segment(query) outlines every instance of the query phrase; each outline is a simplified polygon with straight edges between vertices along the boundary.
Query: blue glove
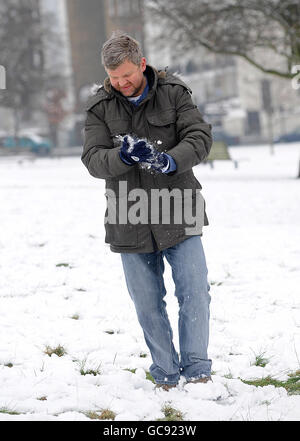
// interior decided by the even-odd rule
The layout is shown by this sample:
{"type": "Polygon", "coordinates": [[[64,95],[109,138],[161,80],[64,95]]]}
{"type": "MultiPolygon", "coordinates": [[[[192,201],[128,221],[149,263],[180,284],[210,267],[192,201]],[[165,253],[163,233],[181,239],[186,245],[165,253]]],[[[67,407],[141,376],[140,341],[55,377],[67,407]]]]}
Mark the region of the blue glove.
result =
{"type": "Polygon", "coordinates": [[[145,162],[149,163],[154,170],[161,172],[169,165],[169,159],[168,155],[162,152],[160,152],[153,148],[153,155],[151,159],[151,161],[147,161],[145,162]]]}
{"type": "Polygon", "coordinates": [[[170,156],[163,152],[160,152],[154,148],[151,144],[143,140],[140,140],[136,137],[126,135],[123,139],[121,148],[119,154],[122,161],[129,165],[132,165],[136,163],[141,163],[145,164],[150,168],[162,173],[175,170],[176,168],[176,164],[174,160],[170,156]]]}
{"type": "Polygon", "coordinates": [[[145,141],[136,139],[137,138],[133,138],[127,139],[130,137],[126,136],[123,138],[122,145],[120,151],[120,156],[123,161],[128,164],[132,165],[138,162],[148,162],[153,155],[151,146],[145,141]]]}

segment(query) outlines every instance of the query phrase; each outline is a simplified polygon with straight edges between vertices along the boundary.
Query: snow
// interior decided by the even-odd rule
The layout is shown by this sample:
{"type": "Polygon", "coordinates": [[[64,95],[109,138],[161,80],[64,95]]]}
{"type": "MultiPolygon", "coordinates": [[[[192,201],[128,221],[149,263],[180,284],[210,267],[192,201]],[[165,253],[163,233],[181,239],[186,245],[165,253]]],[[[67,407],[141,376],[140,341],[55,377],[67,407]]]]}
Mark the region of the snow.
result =
{"type": "MultiPolygon", "coordinates": [[[[90,420],[83,412],[109,409],[116,413],[116,421],[153,420],[164,417],[162,409],[167,402],[184,414],[185,420],[195,421],[210,420],[300,420],[300,395],[289,395],[285,389],[272,386],[254,387],[240,381],[270,376],[284,381],[289,373],[299,370],[300,347],[299,342],[300,230],[300,196],[298,179],[299,144],[275,145],[275,154],[271,155],[268,146],[231,147],[230,153],[239,163],[237,170],[230,161],[216,161],[213,168],[201,164],[193,169],[202,186],[210,225],[204,228],[203,243],[206,255],[211,286],[211,311],[209,357],[213,360],[213,383],[185,385],[182,377],[178,387],[167,392],[155,389],[153,383],[145,378],[152,361],[126,287],[119,254],[112,253],[104,241],[104,215],[105,209],[104,182],[91,177],[78,158],[39,159],[3,157],[0,162],[1,233],[0,244],[0,420],[90,420]],[[47,345],[52,347],[63,346],[67,353],[60,357],[43,353],[47,345]],[[269,360],[264,368],[253,364],[258,354],[269,360]],[[95,370],[97,375],[81,375],[80,368],[95,370]],[[20,413],[15,415],[6,413],[4,409],[20,413]],[[136,369],[135,374],[125,369],[136,369]]],[[[170,268],[166,264],[166,278],[168,313],[174,332],[174,344],[178,351],[177,315],[178,309],[170,268]]]]}

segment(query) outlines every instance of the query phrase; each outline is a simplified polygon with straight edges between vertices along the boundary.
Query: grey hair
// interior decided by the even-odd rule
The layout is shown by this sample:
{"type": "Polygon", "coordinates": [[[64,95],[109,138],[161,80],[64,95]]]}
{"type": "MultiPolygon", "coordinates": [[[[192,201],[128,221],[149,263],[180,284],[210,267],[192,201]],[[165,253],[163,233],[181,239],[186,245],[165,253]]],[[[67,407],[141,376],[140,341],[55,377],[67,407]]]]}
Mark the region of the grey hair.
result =
{"type": "Polygon", "coordinates": [[[131,61],[133,64],[140,65],[142,58],[142,51],[140,45],[136,40],[125,33],[121,31],[115,31],[112,35],[103,45],[101,55],[102,59],[102,63],[105,68],[113,70],[119,66],[126,60],[131,61]]]}

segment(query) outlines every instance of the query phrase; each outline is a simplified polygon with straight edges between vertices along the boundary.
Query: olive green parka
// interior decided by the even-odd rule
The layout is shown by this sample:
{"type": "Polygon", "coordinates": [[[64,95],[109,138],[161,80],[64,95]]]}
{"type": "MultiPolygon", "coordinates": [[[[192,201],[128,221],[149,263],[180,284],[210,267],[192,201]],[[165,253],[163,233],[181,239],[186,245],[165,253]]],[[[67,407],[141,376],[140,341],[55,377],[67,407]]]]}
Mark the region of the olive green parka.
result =
{"type": "MultiPolygon", "coordinates": [[[[85,140],[81,159],[91,175],[96,178],[105,179],[106,185],[107,210],[105,216],[105,242],[110,244],[111,251],[118,252],[146,253],[164,249],[173,246],[189,237],[191,233],[187,233],[187,229],[193,226],[185,220],[183,214],[181,223],[173,221],[174,209],[179,206],[176,202],[177,193],[170,201],[170,221],[166,224],[161,212],[154,222],[151,216],[151,191],[167,189],[170,193],[175,189],[181,190],[190,189],[192,196],[192,211],[196,213],[196,199],[200,197],[204,200],[200,192],[202,186],[194,176],[192,168],[208,157],[212,142],[211,126],[204,121],[201,114],[191,98],[191,90],[181,79],[164,71],[159,71],[148,65],[145,72],[150,90],[145,98],[137,107],[112,87],[108,77],[95,95],[89,98],[86,108],[85,140]],[[168,174],[146,169],[137,164],[131,166],[124,163],[120,158],[119,153],[121,143],[120,136],[134,133],[137,137],[146,139],[154,144],[156,149],[166,152],[175,160],[177,167],[175,171],[168,174]],[[124,219],[124,213],[120,215],[120,207],[129,211],[136,203],[130,195],[130,191],[142,188],[149,197],[147,201],[147,222],[132,223],[124,219]],[[114,223],[109,220],[108,209],[115,210],[114,223]]],[[[202,235],[202,225],[209,225],[204,203],[203,220],[200,228],[195,228],[192,234],[202,235]]],[[[184,205],[184,197],[181,198],[182,210],[184,205]]]]}

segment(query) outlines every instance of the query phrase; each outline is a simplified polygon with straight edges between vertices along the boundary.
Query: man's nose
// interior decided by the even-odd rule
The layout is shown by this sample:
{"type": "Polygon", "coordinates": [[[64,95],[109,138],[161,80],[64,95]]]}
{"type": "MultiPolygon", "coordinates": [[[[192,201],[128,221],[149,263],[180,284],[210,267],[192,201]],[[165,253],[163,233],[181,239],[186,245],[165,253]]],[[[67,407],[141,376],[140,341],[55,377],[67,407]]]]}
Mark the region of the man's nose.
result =
{"type": "Polygon", "coordinates": [[[127,83],[127,79],[120,79],[119,82],[120,87],[121,87],[125,86],[128,82],[127,83]]]}

